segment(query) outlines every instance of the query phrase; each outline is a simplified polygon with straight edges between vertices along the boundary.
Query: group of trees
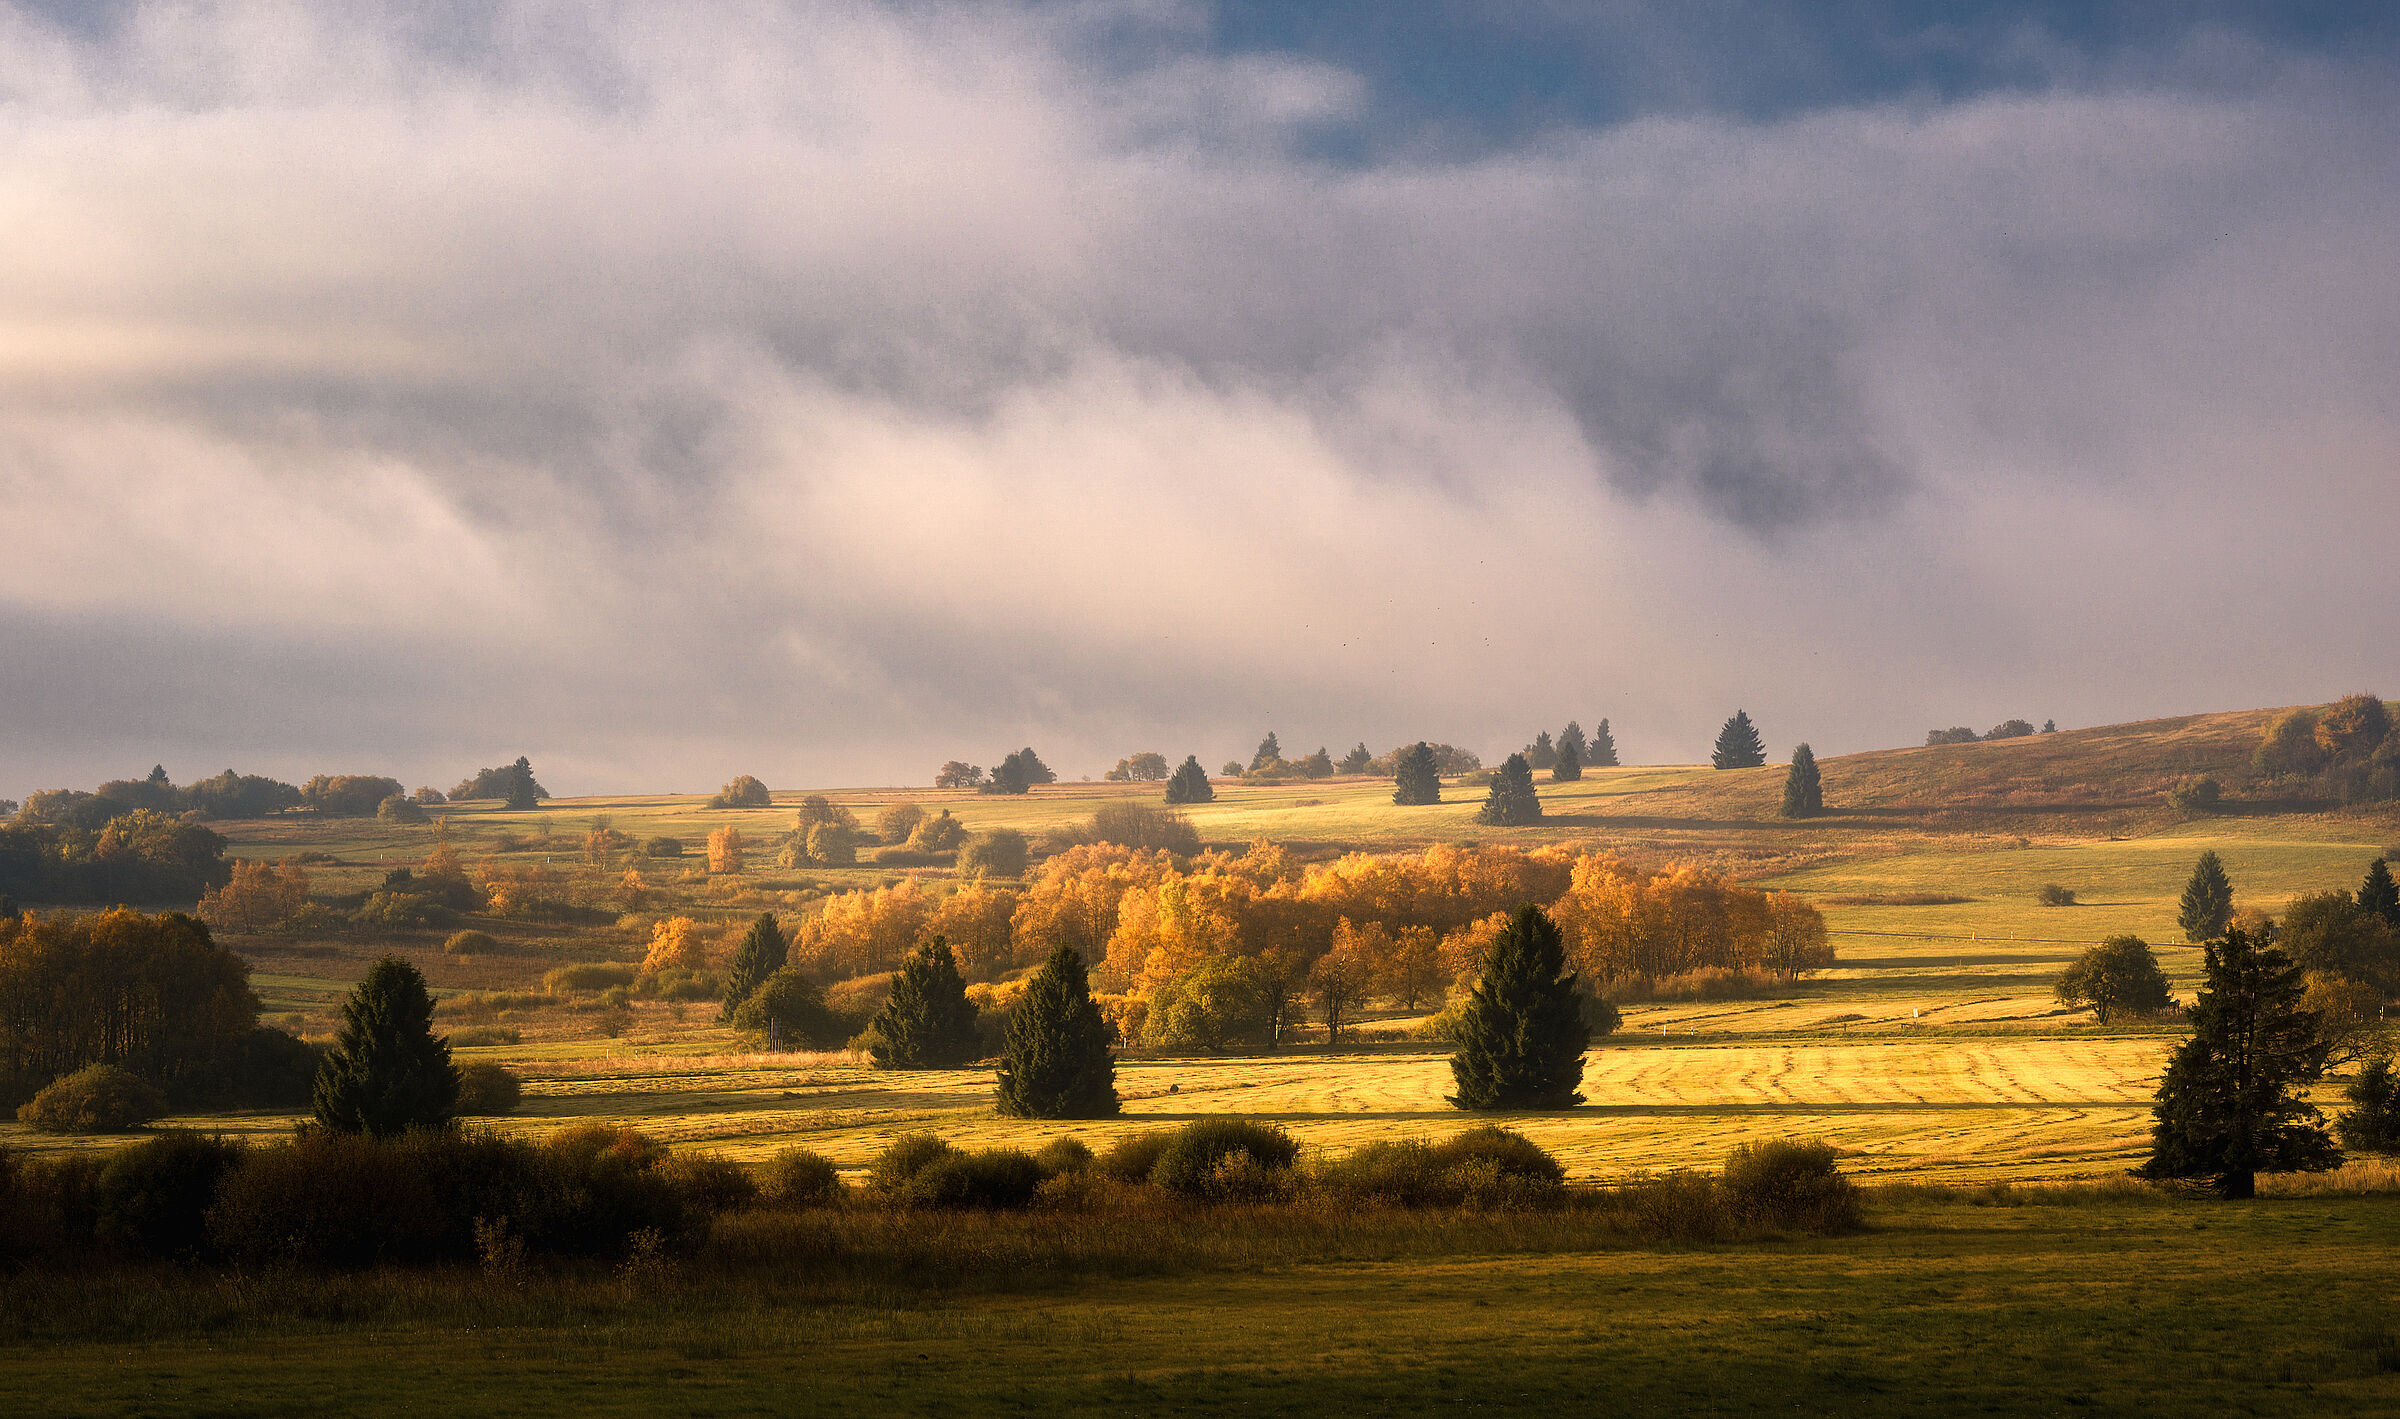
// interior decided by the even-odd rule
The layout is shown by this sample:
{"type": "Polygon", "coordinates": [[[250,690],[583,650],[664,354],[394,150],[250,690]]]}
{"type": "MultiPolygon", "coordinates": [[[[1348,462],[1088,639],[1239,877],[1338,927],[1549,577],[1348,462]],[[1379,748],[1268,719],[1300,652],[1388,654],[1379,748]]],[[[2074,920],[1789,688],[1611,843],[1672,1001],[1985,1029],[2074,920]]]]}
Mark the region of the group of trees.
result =
{"type": "Polygon", "coordinates": [[[2054,720],[2046,720],[2038,732],[2028,720],[2013,718],[1996,725],[1986,733],[1979,735],[1970,728],[1959,726],[1928,731],[1924,742],[1927,747],[2002,740],[2056,732],[2054,720]]]}
{"type": "Polygon", "coordinates": [[[1586,767],[1616,767],[1619,762],[1609,720],[1603,717],[1588,738],[1578,722],[1570,720],[1554,741],[1546,730],[1520,752],[1532,771],[1552,771],[1557,781],[1574,781],[1586,767]]]}
{"type": "Polygon", "coordinates": [[[37,791],[4,814],[20,827],[47,827],[66,832],[97,833],[113,820],[137,811],[198,821],[258,818],[302,809],[327,817],[401,817],[405,821],[423,821],[418,806],[454,800],[499,799],[516,809],[530,809],[548,794],[534,778],[528,761],[521,756],[512,766],[483,770],[445,795],[427,786],[409,795],[398,780],[379,775],[318,775],[297,786],[267,777],[228,771],[179,787],[159,765],[144,778],[109,781],[90,792],[68,789],[37,791]]]}
{"type": "Polygon", "coordinates": [[[232,873],[224,858],[226,839],[200,823],[145,808],[116,813],[94,828],[23,823],[0,824],[0,894],[26,901],[84,904],[194,902],[209,888],[222,886],[232,873]]]}
{"type": "Polygon", "coordinates": [[[448,798],[455,801],[500,800],[512,811],[528,811],[537,807],[540,800],[553,796],[535,778],[528,759],[521,756],[510,765],[484,769],[450,789],[448,798]]]}
{"type": "Polygon", "coordinates": [[[2330,706],[2289,710],[2269,722],[2252,764],[2260,775],[2292,788],[2310,790],[2344,802],[2381,801],[2400,797],[2400,729],[2386,705],[2376,695],[2350,694],[2330,706]]]}

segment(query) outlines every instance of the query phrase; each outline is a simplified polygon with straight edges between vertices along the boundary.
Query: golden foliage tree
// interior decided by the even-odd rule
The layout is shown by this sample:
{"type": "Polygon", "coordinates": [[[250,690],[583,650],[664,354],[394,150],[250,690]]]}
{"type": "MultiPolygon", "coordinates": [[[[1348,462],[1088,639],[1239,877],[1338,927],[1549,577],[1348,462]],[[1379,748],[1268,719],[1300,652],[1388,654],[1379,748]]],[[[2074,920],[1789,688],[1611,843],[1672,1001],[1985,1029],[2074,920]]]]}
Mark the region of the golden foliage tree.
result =
{"type": "Polygon", "coordinates": [[[827,899],[821,911],[803,922],[794,940],[793,961],[823,980],[840,980],[894,969],[927,928],[934,907],[927,893],[914,881],[904,881],[891,886],[839,894],[827,899]]]}
{"type": "Polygon", "coordinates": [[[311,882],[297,860],[286,859],[276,865],[260,860],[235,860],[231,877],[222,888],[203,890],[195,915],[215,930],[243,933],[270,931],[287,923],[306,903],[311,882]]]}
{"type": "Polygon", "coordinates": [[[712,874],[738,874],[743,871],[745,843],[738,828],[727,826],[712,831],[707,838],[708,871],[712,874]]]}
{"type": "Polygon", "coordinates": [[[654,976],[668,970],[698,971],[706,967],[706,950],[699,923],[689,917],[675,916],[660,920],[654,925],[652,939],[641,969],[643,976],[654,976]]]}
{"type": "Polygon", "coordinates": [[[933,912],[926,930],[948,939],[962,974],[971,980],[991,980],[1014,966],[1032,963],[1019,957],[1012,927],[1019,902],[1018,893],[989,885],[982,876],[968,879],[933,912]]]}

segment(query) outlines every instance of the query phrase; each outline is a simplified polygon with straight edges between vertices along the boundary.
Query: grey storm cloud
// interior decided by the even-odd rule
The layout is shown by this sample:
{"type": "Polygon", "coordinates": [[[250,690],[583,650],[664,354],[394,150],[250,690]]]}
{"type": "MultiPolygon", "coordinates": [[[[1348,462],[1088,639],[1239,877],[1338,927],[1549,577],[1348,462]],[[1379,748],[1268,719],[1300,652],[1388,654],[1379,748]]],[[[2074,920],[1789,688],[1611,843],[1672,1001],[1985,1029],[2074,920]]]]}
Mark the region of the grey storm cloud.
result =
{"type": "Polygon", "coordinates": [[[2341,608],[2391,604],[2400,358],[2400,104],[2376,63],[2250,54],[2238,81],[2184,82],[2173,62],[2031,92],[1826,108],[1765,120],[1696,112],[1545,131],[1478,152],[1327,159],[1310,136],[1371,111],[1372,80],[1321,62],[1206,52],[1199,12],[1175,6],[557,5],[414,9],[288,2],[115,7],[94,27],[0,7],[0,512],[0,793],[144,769],[379,769],[439,783],[525,749],[560,788],[702,787],[744,770],[781,782],[892,781],[1031,741],[1075,773],[1147,746],[1219,759],[1273,725],[1292,743],[1430,736],[1502,750],[1566,719],[1612,716],[1630,753],[1688,760],[1734,704],[1828,752],[2021,713],[2067,721],[2318,698],[2391,678],[2395,654],[2349,631],[2341,608]],[[1090,38],[1104,24],[1154,34],[1138,64],[1090,38]]]}

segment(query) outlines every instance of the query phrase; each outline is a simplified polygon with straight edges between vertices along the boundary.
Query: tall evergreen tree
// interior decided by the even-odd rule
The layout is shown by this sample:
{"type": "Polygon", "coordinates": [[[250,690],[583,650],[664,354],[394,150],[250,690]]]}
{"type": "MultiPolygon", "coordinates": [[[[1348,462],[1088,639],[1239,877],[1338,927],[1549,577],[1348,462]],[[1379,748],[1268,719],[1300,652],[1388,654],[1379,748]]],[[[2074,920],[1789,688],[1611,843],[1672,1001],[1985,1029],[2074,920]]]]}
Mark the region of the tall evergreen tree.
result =
{"type": "Polygon", "coordinates": [[[1579,763],[1589,761],[1590,744],[1578,722],[1570,720],[1558,736],[1557,745],[1562,754],[1571,746],[1579,763]]]}
{"type": "Polygon", "coordinates": [[[503,772],[505,776],[503,797],[507,808],[514,811],[528,811],[537,808],[541,792],[527,758],[522,755],[503,772]]]}
{"type": "Polygon", "coordinates": [[[2378,857],[2371,863],[2357,898],[2358,905],[2364,911],[2376,915],[2395,928],[2400,928],[2400,889],[2396,887],[2386,858],[2378,857]]]}
{"type": "Polygon", "coordinates": [[[1282,758],[1278,738],[1274,731],[1269,731],[1259,744],[1250,765],[1252,771],[1261,770],[1282,758]]]}
{"type": "Polygon", "coordinates": [[[410,1129],[440,1127],[454,1118],[459,1084],[446,1039],[435,1038],[431,1029],[433,1003],[421,974],[405,960],[387,955],[374,965],[344,1003],[342,1031],[318,1068],[312,1105],[317,1122],[330,1129],[382,1138],[399,1135],[410,1129]]]}
{"type": "Polygon", "coordinates": [[[958,1068],[982,1056],[976,1008],[969,1000],[954,955],[945,938],[935,934],[910,953],[894,976],[891,995],[873,1020],[871,1052],[879,1068],[958,1068]]]}
{"type": "Polygon", "coordinates": [[[1613,737],[1609,720],[1603,717],[1591,737],[1589,750],[1584,761],[1588,767],[1619,767],[1618,753],[1613,737]]]}
{"type": "Polygon", "coordinates": [[[1722,727],[1712,754],[1712,765],[1719,770],[1764,766],[1765,752],[1762,738],[1744,710],[1738,710],[1722,727]]]}
{"type": "Polygon", "coordinates": [[[728,973],[718,1022],[729,1023],[735,1012],[764,981],[784,966],[788,957],[788,944],[773,913],[762,913],[749,929],[736,949],[728,973]]]}
{"type": "Polygon", "coordinates": [[[1186,761],[1169,777],[1165,797],[1169,804],[1203,803],[1213,801],[1214,790],[1205,771],[1199,764],[1195,755],[1187,755],[1186,761]]]}
{"type": "Polygon", "coordinates": [[[1439,803],[1441,790],[1438,761],[1429,743],[1419,741],[1398,751],[1395,757],[1396,785],[1392,801],[1397,805],[1416,806],[1439,803]]]}
{"type": "Polygon", "coordinates": [[[1545,771],[1556,763],[1557,748],[1546,729],[1537,733],[1537,739],[1522,752],[1530,768],[1545,771]]]}
{"type": "Polygon", "coordinates": [[[1357,774],[1364,773],[1372,762],[1374,757],[1361,740],[1336,765],[1338,771],[1344,774],[1357,774]]]}
{"type": "Polygon", "coordinates": [[[2339,1165],[2340,1155],[2306,1092],[2326,1068],[2330,1044],[2319,1032],[2317,1015],[2302,1007],[2303,972],[2263,933],[2256,939],[2239,928],[2229,928],[2221,939],[2206,942],[2206,981],[2191,1012],[2193,1035],[2173,1054],[2160,1084],[2154,1108],[2153,1152],[2139,1176],[2204,1181],[2225,1198],[2252,1198],[2258,1172],[2321,1171],[2339,1165]]]}
{"type": "Polygon", "coordinates": [[[1540,821],[1543,809],[1532,781],[1531,770],[1525,755],[1511,754],[1492,779],[1486,801],[1478,811],[1477,821],[1485,825],[1502,826],[1522,826],[1540,821]]]}
{"type": "Polygon", "coordinates": [[[1448,1100],[1463,1110],[1566,1109],[1584,1101],[1577,1090],[1591,1033],[1582,1016],[1575,975],[1566,971],[1563,938],[1555,924],[1538,908],[1528,903],[1518,908],[1496,936],[1461,1014],[1457,1050],[1450,1061],[1459,1091],[1448,1100]]]}
{"type": "Polygon", "coordinates": [[[1010,1025],[1006,1051],[998,1072],[998,1111],[1005,1116],[1043,1118],[1091,1118],[1116,1116],[1120,1111],[1106,1025],[1090,995],[1085,961],[1073,948],[1061,942],[1029,984],[1010,1025]]]}
{"type": "Polygon", "coordinates": [[[1582,749],[1575,743],[1562,739],[1559,746],[1557,758],[1552,768],[1552,782],[1570,782],[1579,780],[1582,775],[1582,749]]]}
{"type": "Polygon", "coordinates": [[[1796,747],[1783,790],[1780,812],[1782,817],[1795,819],[1819,816],[1825,811],[1819,769],[1810,745],[1804,742],[1796,747]]]}
{"type": "Polygon", "coordinates": [[[2196,943],[2216,939],[2224,934],[2232,918],[2233,896],[2231,885],[2220,860],[2214,850],[2207,850],[2200,856],[2181,896],[2178,921],[2188,941],[2196,943]]]}
{"type": "Polygon", "coordinates": [[[2343,1090],[2352,1106],[2336,1116],[2335,1128],[2343,1147],[2357,1151],[2386,1155],[2400,1153],[2400,1078],[2395,1078],[2392,1057],[2379,1053],[2367,1057],[2354,1081],[2343,1090]]]}

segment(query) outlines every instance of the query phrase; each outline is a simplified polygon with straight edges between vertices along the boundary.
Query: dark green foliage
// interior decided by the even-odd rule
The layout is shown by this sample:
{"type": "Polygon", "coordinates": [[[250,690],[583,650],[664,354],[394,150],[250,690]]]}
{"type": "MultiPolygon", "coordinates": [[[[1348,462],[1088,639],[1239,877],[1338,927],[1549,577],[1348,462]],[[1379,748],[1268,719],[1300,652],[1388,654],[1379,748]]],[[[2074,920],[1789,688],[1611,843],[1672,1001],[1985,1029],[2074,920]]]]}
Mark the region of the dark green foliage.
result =
{"type": "Polygon", "coordinates": [[[1021,1208],[1030,1203],[1045,1175],[1039,1163],[1024,1151],[1008,1148],[968,1151],[947,1148],[914,1173],[895,1192],[897,1199],[910,1206],[954,1209],[967,1208],[1003,1210],[1021,1208]]]}
{"type": "Polygon", "coordinates": [[[534,777],[528,760],[522,756],[512,764],[497,768],[486,768],[456,786],[447,796],[452,800],[502,800],[509,808],[521,810],[534,808],[540,799],[552,796],[534,777]]]}
{"type": "Polygon", "coordinates": [[[1718,1182],[1735,1224],[1829,1235],[1858,1229],[1862,1221],[1857,1189],[1837,1167],[1835,1149],[1820,1141],[1772,1140],[1733,1148],[1718,1182]]]}
{"type": "Polygon", "coordinates": [[[1097,1169],[1103,1175],[1118,1182],[1135,1183],[1147,1181],[1175,1134],[1169,1130],[1154,1130],[1145,1132],[1119,1136],[1097,1160],[1097,1169]]]}
{"type": "Polygon", "coordinates": [[[1946,729],[1928,730],[1924,744],[1929,747],[1967,744],[1979,742],[1981,736],[1969,727],[1956,726],[1946,729]]]}
{"type": "Polygon", "coordinates": [[[216,1096],[254,1107],[305,1108],[312,1099],[315,1078],[324,1056],[321,1048],[271,1026],[256,1026],[240,1038],[238,1061],[226,1092],[216,1096]]]}
{"type": "Polygon", "coordinates": [[[2315,1015],[2301,1007],[2302,971],[2266,936],[2229,927],[2222,939],[2206,943],[2206,981],[2191,1012],[2193,1035],[2171,1056],[2154,1107],[2153,1152],[2140,1177],[2202,1180],[2228,1199],[2254,1197],[2257,1172],[2320,1171],[2339,1165],[2339,1156],[2306,1092],[2324,1071],[2329,1046],[2320,1036],[2315,1015]]]}
{"type": "Polygon", "coordinates": [[[1170,1051],[1201,1050],[1216,1054],[1236,1045],[1269,1042],[1274,1024],[1265,963],[1256,958],[1217,954],[1202,959],[1154,991],[1142,1028],[1142,1043],[1149,1048],[1170,1051]]]}
{"type": "Polygon", "coordinates": [[[1005,1116],[1043,1118],[1093,1118],[1114,1116],[1120,1112],[1107,1026],[1090,994],[1084,960],[1071,946],[1056,945],[1041,970],[1032,978],[1010,1023],[1007,1047],[998,1071],[998,1111],[1005,1116]]]}
{"type": "Polygon", "coordinates": [[[1056,782],[1056,774],[1043,763],[1033,749],[1027,747],[1006,756],[992,771],[990,781],[980,786],[980,792],[999,794],[1021,794],[1029,791],[1032,786],[1056,782]]]}
{"type": "Polygon", "coordinates": [[[63,903],[196,902],[205,889],[223,886],[231,878],[232,866],[223,859],[228,840],[203,825],[149,809],[124,810],[111,800],[92,799],[107,810],[107,816],[93,826],[43,824],[24,820],[0,827],[0,891],[29,900],[63,903]]]}
{"type": "Polygon", "coordinates": [[[1488,1124],[1470,1128],[1431,1149],[1434,1159],[1447,1168],[1478,1168],[1499,1179],[1557,1187],[1564,1182],[1564,1169],[1551,1154],[1516,1131],[1488,1124]]]}
{"type": "Polygon", "coordinates": [[[2400,888],[2396,886],[2386,858],[2378,857],[2371,863],[2356,899],[2361,910],[2373,914],[2394,928],[2400,928],[2400,888]]]}
{"type": "Polygon", "coordinates": [[[2233,911],[2233,894],[2229,879],[2217,854],[2209,849],[2201,855],[2181,895],[2178,922],[2188,942],[2199,943],[2221,937],[2231,922],[2233,911]]]}
{"type": "Polygon", "coordinates": [[[1546,770],[1553,767],[1557,760],[1558,749],[1547,730],[1537,732],[1537,739],[1520,752],[1533,770],[1546,770]]]}
{"type": "Polygon", "coordinates": [[[2056,998],[2069,1005],[2090,1004],[2102,1025],[2130,1015],[2154,1013],[2171,1003],[2169,984],[2150,947],[2137,936],[2121,935],[2110,937],[2088,950],[2062,972],[2055,985],[2056,998]]]}
{"type": "Polygon", "coordinates": [[[2356,1151],[2387,1155],[2400,1153],[2400,1078],[2395,1078],[2392,1058],[2387,1054],[2377,1054],[2365,1060],[2357,1076],[2343,1091],[2352,1106],[2338,1115],[2334,1126],[2343,1146],[2356,1151]]]}
{"type": "Polygon", "coordinates": [[[771,791],[755,776],[745,774],[737,776],[725,784],[721,790],[709,800],[709,807],[721,809],[764,808],[772,806],[771,791]]]}
{"type": "Polygon", "coordinates": [[[1587,761],[1591,744],[1578,722],[1570,720],[1557,738],[1557,747],[1562,753],[1572,747],[1579,762],[1587,761]]]}
{"type": "Polygon", "coordinates": [[[1780,812],[1784,818],[1807,818],[1821,815],[1825,810],[1819,769],[1811,746],[1804,742],[1796,746],[1783,790],[1780,812]]]}
{"type": "Polygon", "coordinates": [[[1478,811],[1477,821],[1485,825],[1502,826],[1522,826],[1540,821],[1543,810],[1532,781],[1530,764],[1524,754],[1510,755],[1492,779],[1485,802],[1478,811]]]}
{"type": "Polygon", "coordinates": [[[1763,741],[1744,710],[1739,710],[1722,726],[1711,757],[1712,766],[1720,770],[1763,766],[1766,760],[1763,741]]]}
{"type": "Polygon", "coordinates": [[[17,1110],[18,1121],[39,1132],[66,1134],[123,1133],[164,1115],[169,1107],[162,1091],[132,1072],[112,1064],[94,1064],[51,1082],[17,1110]]]}
{"type": "Polygon", "coordinates": [[[720,1023],[730,1023],[737,1009],[772,975],[783,968],[788,958],[788,944],[774,913],[761,913],[748,930],[734,953],[725,982],[723,1003],[719,1015],[720,1023]]]}
{"type": "Polygon", "coordinates": [[[384,775],[317,775],[299,788],[303,803],[324,817],[371,817],[385,800],[406,792],[398,781],[384,775]]]}
{"type": "Polygon", "coordinates": [[[867,1184],[878,1191],[889,1193],[895,1192],[926,1167],[958,1150],[931,1132],[920,1132],[901,1134],[869,1163],[867,1184]]]}
{"type": "Polygon", "coordinates": [[[967,998],[955,956],[942,935],[927,939],[903,961],[894,977],[890,996],[871,1024],[871,1053],[879,1068],[959,1068],[982,1056],[976,1008],[967,998]]]}
{"type": "Polygon", "coordinates": [[[1195,1196],[1229,1197],[1257,1191],[1260,1183],[1269,1181],[1259,1175],[1288,1172],[1297,1156],[1297,1145],[1282,1128],[1228,1116],[1198,1119],[1168,1135],[1149,1178],[1169,1190],[1195,1196]]]}
{"type": "Polygon", "coordinates": [[[1441,790],[1438,762],[1430,745],[1422,740],[1398,751],[1395,760],[1396,786],[1392,801],[1397,805],[1417,806],[1439,803],[1441,790]]]}
{"type": "Polygon", "coordinates": [[[1282,759],[1279,742],[1274,731],[1269,731],[1260,743],[1249,766],[1252,771],[1262,770],[1282,759]]]}
{"type": "Polygon", "coordinates": [[[2288,955],[2304,970],[2372,984],[2388,996],[2400,988],[2400,935],[2379,915],[2361,908],[2355,896],[2335,890],[2303,895],[2290,902],[2281,918],[2279,941],[2288,955]]]}
{"type": "Polygon", "coordinates": [[[1472,992],[1459,1011],[1458,1049],[1450,1061],[1459,1091],[1449,1099],[1457,1107],[1476,1110],[1568,1108],[1583,1101],[1577,1089],[1591,1033],[1582,1016],[1575,974],[1566,971],[1563,940],[1557,926],[1537,906],[1522,905],[1496,936],[1472,992]]]}
{"type": "Polygon", "coordinates": [[[679,839],[669,836],[657,836],[648,840],[643,847],[644,856],[651,858],[673,858],[682,856],[685,850],[683,842],[679,839]]]}
{"type": "Polygon", "coordinates": [[[1582,776],[1584,750],[1578,743],[1562,738],[1552,769],[1553,782],[1577,782],[1582,776]]]}
{"type": "Polygon", "coordinates": [[[517,1077],[502,1065],[489,1061],[477,1061],[459,1068],[459,1087],[455,1112],[462,1117],[492,1117],[512,1113],[521,1101],[522,1087],[517,1077]]]}
{"type": "Polygon", "coordinates": [[[2040,732],[2044,734],[2055,733],[2056,729],[2055,721],[2051,719],[2046,719],[2042,727],[2040,732]]]}
{"type": "Polygon", "coordinates": [[[2037,891],[2037,899],[2042,905],[2056,907],[2076,905],[2076,892],[2057,883],[2045,883],[2037,891]]]}
{"type": "Polygon", "coordinates": [[[192,783],[181,790],[181,807],[211,819],[237,819],[258,818],[299,806],[302,801],[299,787],[263,776],[239,775],[228,768],[217,776],[192,783]]]}
{"type": "Polygon", "coordinates": [[[1334,771],[1334,764],[1325,746],[1321,745],[1319,749],[1305,756],[1293,766],[1305,778],[1316,779],[1330,777],[1334,771]]]}
{"type": "Polygon", "coordinates": [[[1519,1133],[1485,1124],[1435,1145],[1418,1140],[1381,1141],[1364,1145],[1316,1170],[1314,1180],[1325,1193],[1340,1201],[1406,1207],[1477,1205],[1517,1206],[1538,1205],[1558,1200],[1565,1172],[1553,1157],[1519,1133]]]}
{"type": "Polygon", "coordinates": [[[961,851],[957,866],[963,875],[984,875],[1010,877],[1022,876],[1028,864],[1030,853],[1028,841],[1023,833],[1014,829],[1001,827],[989,829],[970,838],[961,851]]]}
{"type": "Polygon", "coordinates": [[[1986,741],[1997,741],[2020,737],[2027,737],[2037,733],[2030,722],[2020,718],[2012,718],[1993,727],[1983,736],[1986,741]]]}
{"type": "Polygon", "coordinates": [[[1374,757],[1362,740],[1336,764],[1338,772],[1345,774],[1358,774],[1366,772],[1374,757]]]}
{"type": "Polygon", "coordinates": [[[853,1021],[828,1007],[822,987],[796,967],[788,964],[768,976],[733,1013],[732,1023],[737,1029],[762,1037],[770,1046],[786,1049],[828,1049],[840,1046],[854,1031],[853,1021]]]}
{"type": "Polygon", "coordinates": [[[1586,767],[1619,767],[1618,753],[1609,720],[1603,717],[1591,737],[1589,747],[1584,759],[1586,767]]]}
{"type": "Polygon", "coordinates": [[[1073,1176],[1089,1173],[1095,1165],[1095,1156],[1090,1148],[1079,1139],[1068,1136],[1052,1140],[1033,1155],[1045,1176],[1073,1176]]]}
{"type": "Polygon", "coordinates": [[[170,1259],[198,1258],[208,1251],[207,1215],[221,1178],[240,1161],[245,1150],[238,1141],[177,1129],[115,1151],[96,1180],[97,1238],[102,1244],[130,1254],[170,1259]]]}
{"type": "Polygon", "coordinates": [[[343,1005],[343,1027],[319,1069],[313,1103],[315,1120],[328,1129],[385,1139],[415,1128],[439,1128],[455,1116],[459,1080],[446,1044],[431,1031],[432,1002],[421,974],[405,960],[387,955],[376,963],[343,1005]]]}
{"type": "Polygon", "coordinates": [[[780,1151],[764,1165],[760,1189],[762,1202],[771,1207],[798,1209],[828,1205],[841,1199],[842,1188],[837,1167],[822,1155],[802,1146],[780,1151]]]}

